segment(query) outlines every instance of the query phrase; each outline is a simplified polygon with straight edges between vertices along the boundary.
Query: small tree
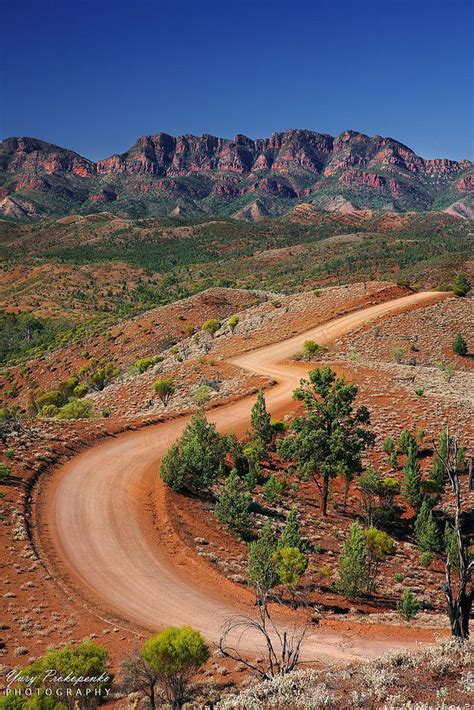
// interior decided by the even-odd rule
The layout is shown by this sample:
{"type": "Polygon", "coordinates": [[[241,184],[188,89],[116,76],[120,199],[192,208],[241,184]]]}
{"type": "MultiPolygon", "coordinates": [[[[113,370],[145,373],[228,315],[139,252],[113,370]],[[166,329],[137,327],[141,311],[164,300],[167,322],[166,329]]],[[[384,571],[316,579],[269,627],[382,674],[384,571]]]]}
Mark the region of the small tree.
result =
{"type": "Polygon", "coordinates": [[[296,608],[296,600],[297,588],[300,581],[307,568],[308,562],[306,557],[298,547],[279,547],[272,555],[272,563],[280,583],[290,592],[293,607],[296,608]]]}
{"type": "Polygon", "coordinates": [[[418,511],[421,503],[421,472],[417,458],[417,449],[413,447],[409,448],[407,461],[403,468],[404,477],[403,480],[403,495],[411,507],[416,511],[418,511]]]}
{"type": "Polygon", "coordinates": [[[328,367],[312,370],[309,374],[309,380],[302,380],[300,387],[295,390],[294,398],[305,403],[306,415],[296,418],[292,423],[292,433],[278,442],[278,450],[281,456],[296,462],[299,475],[304,479],[312,478],[321,492],[321,508],[323,515],[327,515],[327,508],[330,479],[338,474],[349,479],[362,470],[361,456],[364,450],[374,443],[375,438],[368,428],[370,417],[367,408],[362,406],[354,410],[354,403],[358,390],[354,384],[346,384],[344,378],[337,378],[336,373],[328,367]]]}
{"type": "Polygon", "coordinates": [[[389,477],[383,477],[371,466],[367,466],[365,474],[360,477],[359,484],[361,491],[361,497],[362,505],[368,527],[372,526],[376,521],[388,519],[393,514],[395,497],[399,492],[400,488],[396,479],[389,477]]]}
{"type": "Polygon", "coordinates": [[[367,589],[369,581],[367,570],[367,553],[364,533],[359,523],[355,521],[350,527],[343,545],[338,565],[338,575],[336,587],[339,592],[350,599],[361,596],[367,589]]]}
{"type": "Polygon", "coordinates": [[[207,332],[210,333],[210,334],[213,339],[216,333],[221,327],[221,323],[219,320],[215,319],[210,319],[206,321],[205,321],[202,326],[202,330],[207,332]]]}
{"type": "Polygon", "coordinates": [[[455,337],[452,344],[452,349],[453,353],[458,354],[456,355],[464,356],[468,354],[468,346],[467,342],[463,336],[459,331],[455,337]]]}
{"type": "Polygon", "coordinates": [[[440,434],[437,450],[434,456],[429,480],[432,485],[432,488],[437,492],[443,492],[445,485],[445,470],[444,463],[447,453],[448,444],[446,436],[446,430],[443,430],[440,434]]]}
{"type": "Polygon", "coordinates": [[[234,315],[230,317],[228,321],[228,325],[230,329],[232,334],[233,334],[239,322],[239,317],[236,315],[234,315]]]}
{"type": "Polygon", "coordinates": [[[361,501],[367,525],[372,526],[376,520],[378,509],[378,493],[380,489],[382,481],[382,477],[372,466],[368,465],[364,474],[359,479],[358,484],[361,490],[361,501]]]}
{"type": "Polygon", "coordinates": [[[263,451],[270,445],[273,440],[274,433],[272,428],[270,415],[267,410],[263,390],[259,390],[256,401],[252,408],[250,420],[253,432],[252,431],[252,436],[261,444],[263,451]]]}
{"type": "Polygon", "coordinates": [[[374,591],[376,584],[376,580],[378,576],[381,563],[389,556],[395,554],[395,541],[386,533],[374,527],[370,527],[364,531],[367,554],[367,573],[369,582],[368,587],[370,591],[374,591]]]}
{"type": "Polygon", "coordinates": [[[249,471],[257,477],[260,471],[260,459],[262,452],[261,447],[258,443],[252,442],[245,446],[244,447],[243,452],[244,456],[248,463],[249,471]]]}
{"type": "Polygon", "coordinates": [[[200,632],[188,626],[180,627],[168,627],[156,636],[148,640],[144,645],[141,653],[142,657],[157,674],[159,683],[167,701],[174,710],[181,710],[188,697],[190,683],[202,666],[209,658],[209,649],[200,632]]]}
{"type": "Polygon", "coordinates": [[[215,514],[218,519],[229,527],[234,532],[244,537],[248,536],[251,529],[251,524],[250,505],[252,501],[252,497],[244,488],[238,476],[237,471],[233,468],[220,490],[215,507],[215,514]]]}
{"type": "Polygon", "coordinates": [[[83,371],[87,378],[86,382],[89,388],[95,391],[101,391],[119,375],[120,371],[114,363],[105,360],[97,361],[93,360],[83,371]]]}
{"type": "Polygon", "coordinates": [[[416,597],[411,590],[407,589],[403,593],[402,597],[397,606],[399,613],[405,620],[409,621],[417,615],[419,608],[419,604],[416,597]]]}
{"type": "Polygon", "coordinates": [[[270,522],[268,520],[263,526],[257,540],[249,544],[248,551],[248,566],[247,575],[249,583],[262,593],[266,594],[278,584],[279,579],[272,561],[272,556],[277,548],[277,543],[275,533],[270,522]]]}
{"type": "Polygon", "coordinates": [[[172,396],[175,392],[176,388],[172,380],[170,379],[157,379],[153,384],[153,389],[156,394],[164,406],[167,407],[172,396]]]}
{"type": "Polygon", "coordinates": [[[225,468],[225,458],[227,450],[227,439],[216,431],[215,425],[208,423],[203,413],[199,412],[191,418],[180,438],[173,444],[162,461],[160,469],[160,475],[164,482],[176,491],[190,491],[200,495],[206,491],[223,475],[225,468]]]}
{"type": "Polygon", "coordinates": [[[244,478],[249,471],[249,463],[245,453],[245,449],[244,442],[240,442],[233,431],[225,436],[227,450],[233,461],[233,467],[236,471],[239,477],[240,478],[244,478]]]}
{"type": "Polygon", "coordinates": [[[285,488],[285,483],[273,474],[272,473],[263,486],[262,491],[263,497],[267,503],[272,505],[280,502],[282,494],[285,488]]]}
{"type": "Polygon", "coordinates": [[[453,286],[453,290],[456,296],[463,297],[467,295],[471,289],[471,286],[465,274],[461,272],[459,272],[456,277],[453,286]]]}
{"type": "Polygon", "coordinates": [[[398,438],[398,449],[399,453],[404,454],[408,456],[411,451],[417,455],[418,451],[418,444],[416,436],[409,430],[405,428],[400,434],[398,438]]]}
{"type": "Polygon", "coordinates": [[[302,539],[300,529],[299,513],[297,507],[293,506],[289,512],[286,519],[285,526],[280,537],[278,544],[279,547],[285,547],[298,548],[302,553],[306,552],[307,545],[302,539]]]}
{"type": "Polygon", "coordinates": [[[387,436],[383,443],[383,450],[387,455],[390,464],[393,470],[397,470],[398,466],[397,448],[393,436],[387,436]]]}
{"type": "Polygon", "coordinates": [[[438,527],[433,517],[432,506],[431,502],[426,498],[422,504],[416,519],[414,527],[415,540],[419,549],[430,552],[438,552],[441,546],[440,541],[438,527]]]}

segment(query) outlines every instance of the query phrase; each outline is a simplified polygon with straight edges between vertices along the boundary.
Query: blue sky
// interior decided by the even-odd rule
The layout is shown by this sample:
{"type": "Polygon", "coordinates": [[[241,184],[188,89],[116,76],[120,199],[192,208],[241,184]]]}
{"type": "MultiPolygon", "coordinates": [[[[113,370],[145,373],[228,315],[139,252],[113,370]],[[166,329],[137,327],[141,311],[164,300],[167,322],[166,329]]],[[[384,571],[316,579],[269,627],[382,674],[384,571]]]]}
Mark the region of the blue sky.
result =
{"type": "Polygon", "coordinates": [[[139,136],[163,131],[173,134],[206,133],[229,137],[241,132],[254,138],[269,135],[272,131],[298,127],[336,134],[348,128],[395,137],[425,157],[473,158],[472,7],[470,0],[176,0],[95,0],[14,0],[0,0],[2,22],[0,108],[0,136],[35,136],[75,150],[94,159],[127,149],[139,136]]]}

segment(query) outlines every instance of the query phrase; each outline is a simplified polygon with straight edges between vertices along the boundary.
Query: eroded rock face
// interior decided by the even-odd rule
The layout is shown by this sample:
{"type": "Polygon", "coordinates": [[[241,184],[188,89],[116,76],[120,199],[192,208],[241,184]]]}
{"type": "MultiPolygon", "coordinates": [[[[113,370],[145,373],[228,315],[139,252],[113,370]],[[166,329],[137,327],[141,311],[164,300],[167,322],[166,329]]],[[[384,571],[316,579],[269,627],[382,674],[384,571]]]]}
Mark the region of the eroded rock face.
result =
{"type": "Polygon", "coordinates": [[[226,214],[232,213],[232,201],[236,201],[235,211],[249,215],[256,213],[278,214],[289,209],[288,203],[307,196],[321,209],[329,201],[333,208],[339,204],[337,197],[360,208],[393,209],[398,211],[429,209],[435,202],[441,209],[453,203],[453,188],[464,202],[474,191],[474,176],[470,161],[425,160],[395,139],[347,131],[336,137],[307,130],[295,129],[274,133],[268,138],[254,140],[240,134],[228,139],[207,135],[185,135],[176,137],[163,133],[142,137],[125,153],[114,155],[94,163],[71,151],[31,138],[10,138],[0,143],[0,188],[4,197],[16,193],[29,200],[40,195],[42,214],[94,211],[100,203],[114,203],[112,208],[127,212],[130,201],[135,201],[133,217],[140,208],[144,214],[212,214],[226,208],[226,214]],[[248,206],[242,207],[242,198],[248,194],[248,206]],[[61,196],[61,205],[54,201],[55,196],[61,196]]]}
{"type": "Polygon", "coordinates": [[[8,138],[0,144],[0,170],[12,173],[20,172],[25,173],[43,173],[47,174],[62,173],[70,173],[82,177],[88,177],[94,174],[96,170],[94,163],[72,151],[32,138],[8,138]]]}

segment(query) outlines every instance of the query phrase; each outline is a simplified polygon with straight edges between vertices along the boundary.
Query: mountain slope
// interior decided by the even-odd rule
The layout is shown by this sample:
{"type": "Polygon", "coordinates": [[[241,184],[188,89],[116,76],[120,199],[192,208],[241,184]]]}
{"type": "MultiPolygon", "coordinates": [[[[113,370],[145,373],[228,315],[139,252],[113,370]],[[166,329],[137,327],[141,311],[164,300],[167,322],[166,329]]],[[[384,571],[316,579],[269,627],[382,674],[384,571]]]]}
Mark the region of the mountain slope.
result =
{"type": "Polygon", "coordinates": [[[232,216],[243,219],[259,219],[263,216],[286,214],[301,200],[331,211],[351,211],[364,208],[401,211],[436,209],[448,209],[459,217],[467,216],[473,207],[474,177],[471,161],[426,160],[416,155],[412,150],[393,139],[347,131],[336,137],[305,130],[288,130],[264,139],[252,140],[240,134],[232,140],[207,135],[174,137],[163,133],[140,138],[127,152],[106,158],[95,163],[73,152],[33,138],[9,138],[0,143],[0,213],[7,217],[21,219],[77,213],[89,213],[107,209],[121,216],[134,217],[171,214],[190,217],[212,214],[232,216]]]}

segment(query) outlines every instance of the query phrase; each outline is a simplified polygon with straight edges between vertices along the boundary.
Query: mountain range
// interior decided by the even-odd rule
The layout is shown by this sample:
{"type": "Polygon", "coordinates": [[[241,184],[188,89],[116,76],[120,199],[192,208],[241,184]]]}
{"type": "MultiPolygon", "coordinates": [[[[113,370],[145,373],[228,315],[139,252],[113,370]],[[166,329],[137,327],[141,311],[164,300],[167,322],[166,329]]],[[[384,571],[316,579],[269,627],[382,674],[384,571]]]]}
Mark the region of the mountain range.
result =
{"type": "Polygon", "coordinates": [[[26,220],[108,211],[123,217],[138,218],[156,215],[182,216],[189,218],[217,215],[250,220],[285,214],[303,201],[323,210],[347,213],[363,209],[403,212],[410,211],[444,210],[458,217],[474,219],[474,164],[467,160],[423,159],[412,150],[394,139],[346,131],[336,137],[307,130],[294,129],[272,134],[270,138],[253,140],[240,134],[231,140],[207,135],[174,137],[165,133],[142,137],[126,152],[94,162],[70,150],[33,138],[7,138],[0,143],[0,215],[9,219],[26,220]]]}

